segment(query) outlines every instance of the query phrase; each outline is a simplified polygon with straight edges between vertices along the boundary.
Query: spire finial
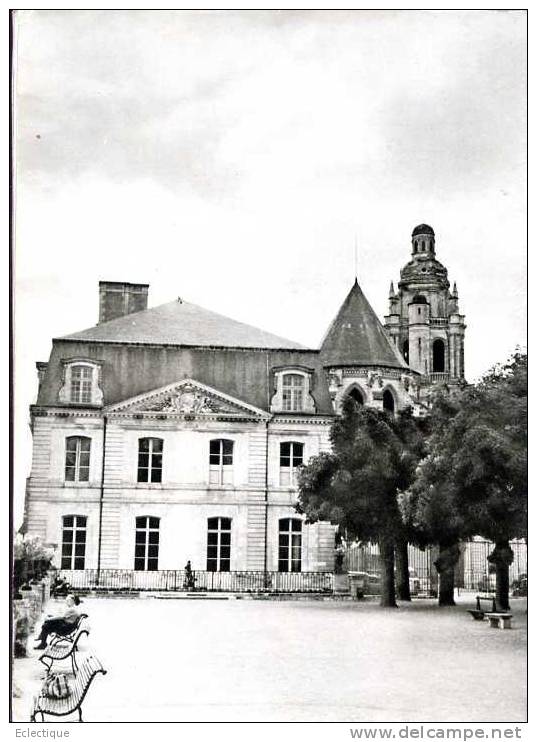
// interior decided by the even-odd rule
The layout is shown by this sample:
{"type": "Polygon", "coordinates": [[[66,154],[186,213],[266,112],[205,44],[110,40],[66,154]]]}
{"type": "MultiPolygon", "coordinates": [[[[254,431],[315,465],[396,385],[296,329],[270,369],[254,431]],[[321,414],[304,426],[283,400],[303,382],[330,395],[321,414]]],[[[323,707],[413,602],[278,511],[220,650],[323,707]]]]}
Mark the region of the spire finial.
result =
{"type": "Polygon", "coordinates": [[[393,297],[395,294],[394,288],[393,281],[390,281],[389,298],[393,297]]]}
{"type": "Polygon", "coordinates": [[[357,282],[357,259],[358,248],[357,241],[357,237],[355,234],[354,245],[354,267],[355,281],[355,285],[357,282]]]}
{"type": "Polygon", "coordinates": [[[454,281],[452,294],[454,297],[458,297],[458,293],[456,281],[454,281]]]}

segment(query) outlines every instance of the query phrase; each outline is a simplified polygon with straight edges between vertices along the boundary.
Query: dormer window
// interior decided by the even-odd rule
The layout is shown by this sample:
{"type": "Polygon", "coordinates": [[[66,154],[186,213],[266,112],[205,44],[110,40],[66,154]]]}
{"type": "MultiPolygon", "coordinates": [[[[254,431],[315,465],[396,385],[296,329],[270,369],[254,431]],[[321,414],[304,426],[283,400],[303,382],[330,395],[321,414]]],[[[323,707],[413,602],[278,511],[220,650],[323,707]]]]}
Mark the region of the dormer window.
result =
{"type": "Polygon", "coordinates": [[[100,387],[101,363],[84,359],[70,359],[63,361],[63,383],[59,393],[59,401],[63,403],[77,405],[102,405],[103,395],[100,387]]]}
{"type": "Polygon", "coordinates": [[[71,369],[70,400],[75,403],[84,404],[91,404],[92,398],[92,385],[93,369],[89,366],[76,364],[71,369]]]}
{"type": "Polygon", "coordinates": [[[311,373],[300,368],[291,368],[287,369],[282,369],[275,372],[275,382],[276,390],[271,401],[271,411],[284,412],[315,412],[315,403],[310,393],[311,385],[311,373]]]}
{"type": "Polygon", "coordinates": [[[304,377],[298,374],[292,373],[283,375],[282,384],[283,391],[282,398],[283,403],[282,407],[284,411],[303,411],[304,387],[305,381],[304,377]]]}

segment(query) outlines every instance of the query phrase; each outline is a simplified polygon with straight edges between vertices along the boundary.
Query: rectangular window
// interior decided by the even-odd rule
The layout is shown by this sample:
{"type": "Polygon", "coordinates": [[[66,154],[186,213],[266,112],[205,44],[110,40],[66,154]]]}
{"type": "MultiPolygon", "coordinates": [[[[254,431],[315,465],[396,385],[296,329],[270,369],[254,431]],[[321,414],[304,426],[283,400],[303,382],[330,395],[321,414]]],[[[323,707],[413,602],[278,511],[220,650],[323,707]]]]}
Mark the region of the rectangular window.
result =
{"type": "Polygon", "coordinates": [[[280,445],[280,486],[296,486],[296,472],[297,468],[303,465],[303,458],[304,444],[299,442],[282,442],[280,445]]]}
{"type": "Polygon", "coordinates": [[[304,377],[298,374],[286,374],[283,376],[282,387],[282,405],[284,411],[303,411],[304,391],[304,377]]]}
{"type": "Polygon", "coordinates": [[[155,438],[139,438],[138,458],[137,479],[138,482],[143,482],[158,483],[162,482],[163,439],[155,438]]]}
{"type": "Polygon", "coordinates": [[[134,569],[138,571],[153,571],[158,570],[159,540],[159,525],[160,519],[156,517],[146,516],[136,517],[135,547],[134,569]]]}
{"type": "Polygon", "coordinates": [[[301,566],[302,528],[302,521],[295,518],[280,519],[279,526],[278,572],[301,572],[301,566]]]}
{"type": "Polygon", "coordinates": [[[65,481],[70,482],[85,482],[89,481],[90,452],[91,448],[91,439],[86,437],[69,436],[66,440],[65,473],[65,481]]]}
{"type": "Polygon", "coordinates": [[[231,484],[233,481],[233,441],[224,439],[216,439],[210,441],[210,450],[209,454],[210,472],[209,480],[211,484],[231,484]]]}
{"type": "Polygon", "coordinates": [[[92,388],[93,370],[90,366],[78,365],[74,365],[71,369],[71,395],[70,393],[71,402],[82,404],[91,404],[92,400],[92,388]]]}
{"type": "Polygon", "coordinates": [[[207,571],[214,571],[230,572],[231,532],[231,518],[214,517],[208,519],[207,546],[207,571]]]}
{"type": "Polygon", "coordinates": [[[86,532],[87,516],[69,515],[71,516],[63,516],[62,541],[61,569],[70,570],[83,570],[85,566],[86,532]]]}

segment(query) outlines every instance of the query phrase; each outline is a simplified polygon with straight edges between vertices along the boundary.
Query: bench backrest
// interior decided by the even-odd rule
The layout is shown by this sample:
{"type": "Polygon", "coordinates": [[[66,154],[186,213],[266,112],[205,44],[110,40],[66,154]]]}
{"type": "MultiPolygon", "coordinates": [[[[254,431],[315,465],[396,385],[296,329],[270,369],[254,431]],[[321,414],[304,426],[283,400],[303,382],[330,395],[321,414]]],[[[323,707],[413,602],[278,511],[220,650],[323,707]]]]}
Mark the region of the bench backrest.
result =
{"type": "Polygon", "coordinates": [[[495,596],[478,596],[480,595],[476,596],[476,609],[478,610],[482,610],[481,607],[481,601],[486,601],[491,602],[492,606],[492,612],[496,612],[496,603],[495,596]]]}
{"type": "Polygon", "coordinates": [[[74,680],[74,684],[77,690],[78,704],[81,703],[90,685],[93,678],[98,673],[106,674],[107,671],[104,669],[100,661],[94,655],[87,655],[81,663],[75,676],[74,680]]]}

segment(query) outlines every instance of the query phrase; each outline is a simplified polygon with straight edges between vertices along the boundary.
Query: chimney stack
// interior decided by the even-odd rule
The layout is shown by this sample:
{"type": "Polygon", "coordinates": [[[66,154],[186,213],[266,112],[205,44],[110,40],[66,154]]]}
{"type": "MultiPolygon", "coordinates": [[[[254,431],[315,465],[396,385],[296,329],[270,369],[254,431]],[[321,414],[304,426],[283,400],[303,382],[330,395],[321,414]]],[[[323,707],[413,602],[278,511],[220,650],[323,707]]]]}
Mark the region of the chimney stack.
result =
{"type": "Polygon", "coordinates": [[[148,293],[149,284],[137,284],[121,282],[103,281],[99,281],[99,324],[143,310],[147,309],[148,293]]]}

